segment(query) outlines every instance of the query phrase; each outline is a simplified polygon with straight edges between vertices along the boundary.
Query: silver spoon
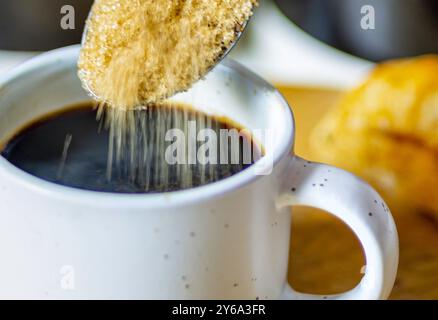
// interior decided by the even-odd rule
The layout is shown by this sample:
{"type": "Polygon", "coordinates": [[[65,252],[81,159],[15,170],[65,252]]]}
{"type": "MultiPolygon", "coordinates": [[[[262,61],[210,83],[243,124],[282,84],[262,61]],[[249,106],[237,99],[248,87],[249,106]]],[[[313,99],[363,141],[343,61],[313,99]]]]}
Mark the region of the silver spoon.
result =
{"type": "Polygon", "coordinates": [[[236,30],[236,37],[233,42],[218,58],[216,62],[211,68],[209,71],[215,68],[215,66],[219,64],[222,60],[226,58],[228,55],[233,49],[237,44],[241,38],[245,31],[251,17],[246,21],[245,21],[243,25],[238,27],[240,27],[240,30],[236,30]]]}

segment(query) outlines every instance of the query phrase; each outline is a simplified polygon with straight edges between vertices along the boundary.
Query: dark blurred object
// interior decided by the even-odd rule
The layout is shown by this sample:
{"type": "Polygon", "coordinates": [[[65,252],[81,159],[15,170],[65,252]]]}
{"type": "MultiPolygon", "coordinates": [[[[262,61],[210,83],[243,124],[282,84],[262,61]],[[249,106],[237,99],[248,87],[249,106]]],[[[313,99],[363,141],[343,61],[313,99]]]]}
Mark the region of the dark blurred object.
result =
{"type": "Polygon", "coordinates": [[[438,0],[276,0],[277,4],[289,18],[304,30],[321,40],[337,48],[360,57],[376,61],[430,53],[438,53],[438,0]],[[374,6],[375,12],[375,30],[362,30],[361,21],[364,16],[361,12],[361,8],[368,5],[374,6]]]}
{"type": "Polygon", "coordinates": [[[7,50],[38,51],[43,51],[73,44],[80,42],[85,20],[94,0],[0,0],[0,50],[7,50]],[[61,14],[61,8],[65,5],[71,5],[75,10],[75,30],[63,30],[60,25],[63,14],[61,14]]]}

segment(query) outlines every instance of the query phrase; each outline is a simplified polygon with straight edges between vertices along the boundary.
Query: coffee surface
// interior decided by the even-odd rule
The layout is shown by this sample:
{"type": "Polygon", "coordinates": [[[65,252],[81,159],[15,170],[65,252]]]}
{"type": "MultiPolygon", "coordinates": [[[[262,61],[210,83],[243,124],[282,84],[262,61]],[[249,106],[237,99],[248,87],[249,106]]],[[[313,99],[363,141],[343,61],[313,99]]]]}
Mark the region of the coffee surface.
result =
{"type": "Polygon", "coordinates": [[[222,119],[214,118],[198,112],[179,107],[150,107],[146,110],[138,111],[134,121],[141,121],[143,125],[137,124],[138,132],[129,134],[129,140],[124,143],[134,143],[136,148],[129,148],[109,153],[111,142],[109,130],[105,128],[105,121],[96,122],[96,112],[90,103],[64,110],[35,121],[24,128],[6,143],[1,155],[17,167],[33,175],[48,181],[71,187],[96,191],[120,193],[143,193],[166,192],[196,187],[227,178],[249,167],[262,154],[248,135],[239,134],[237,149],[229,138],[227,144],[222,138],[206,152],[205,141],[215,142],[209,137],[202,141],[195,141],[190,149],[190,128],[196,125],[196,140],[202,129],[211,129],[210,134],[215,133],[217,137],[233,129],[241,130],[222,119]],[[176,136],[169,134],[171,129],[186,137],[176,145],[176,136]],[[217,150],[217,163],[212,162],[214,150],[217,150]],[[248,145],[252,150],[248,157],[248,145]],[[178,150],[185,153],[176,156],[178,150]],[[109,160],[109,154],[116,158],[109,160]],[[211,163],[205,163],[208,158],[211,163]],[[228,150],[224,156],[224,150],[228,150]]]}

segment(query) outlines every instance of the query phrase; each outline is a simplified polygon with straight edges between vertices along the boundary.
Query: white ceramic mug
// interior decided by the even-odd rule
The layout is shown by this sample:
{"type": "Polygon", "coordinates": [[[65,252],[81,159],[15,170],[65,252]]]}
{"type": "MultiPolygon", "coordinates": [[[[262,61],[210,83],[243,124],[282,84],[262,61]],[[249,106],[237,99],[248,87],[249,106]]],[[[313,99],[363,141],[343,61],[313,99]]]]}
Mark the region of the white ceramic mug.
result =
{"type": "MultiPolygon", "coordinates": [[[[269,84],[233,61],[227,59],[189,92],[175,96],[175,100],[187,102],[208,113],[224,115],[250,129],[268,129],[274,132],[275,141],[265,151],[272,155],[273,169],[270,174],[258,175],[254,166],[224,180],[193,189],[163,194],[128,195],[83,191],[46,182],[21,171],[0,157],[0,298],[108,299],[169,299],[292,299],[315,298],[342,299],[376,299],[388,297],[394,282],[398,260],[398,242],[396,229],[389,210],[381,198],[370,186],[347,172],[325,165],[304,161],[293,154],[294,136],[294,121],[290,108],[281,95],[269,84]],[[305,295],[293,291],[287,284],[287,274],[291,219],[290,207],[298,204],[316,207],[329,211],[349,225],[362,243],[367,263],[365,275],[357,287],[346,293],[329,297],[305,295]]],[[[42,115],[71,104],[88,100],[76,76],[76,63],[79,47],[75,46],[46,53],[23,64],[0,79],[0,141],[7,139],[19,128],[42,115]]],[[[258,170],[270,167],[268,162],[258,164],[258,170]]]]}

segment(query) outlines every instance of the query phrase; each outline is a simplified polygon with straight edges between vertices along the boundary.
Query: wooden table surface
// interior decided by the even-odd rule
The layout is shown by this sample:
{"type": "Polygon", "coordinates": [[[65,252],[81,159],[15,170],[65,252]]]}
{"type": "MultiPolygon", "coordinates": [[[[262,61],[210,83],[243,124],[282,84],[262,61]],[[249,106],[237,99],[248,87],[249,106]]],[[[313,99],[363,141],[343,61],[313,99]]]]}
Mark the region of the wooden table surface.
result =
{"type": "MultiPolygon", "coordinates": [[[[360,245],[351,231],[341,222],[327,214],[314,209],[304,208],[295,208],[293,219],[289,273],[289,281],[295,289],[302,292],[324,294],[332,294],[342,292],[353,288],[359,281],[362,276],[360,272],[362,267],[365,263],[360,245]]],[[[398,204],[389,203],[398,229],[400,240],[400,262],[398,274],[395,286],[390,299],[438,299],[438,219],[432,215],[405,208],[398,204]]],[[[291,105],[295,115],[297,127],[296,148],[298,154],[310,160],[318,161],[317,157],[311,151],[308,146],[308,138],[314,126],[329,108],[333,106],[342,94],[341,92],[312,88],[293,88],[279,87],[291,105]]]]}

